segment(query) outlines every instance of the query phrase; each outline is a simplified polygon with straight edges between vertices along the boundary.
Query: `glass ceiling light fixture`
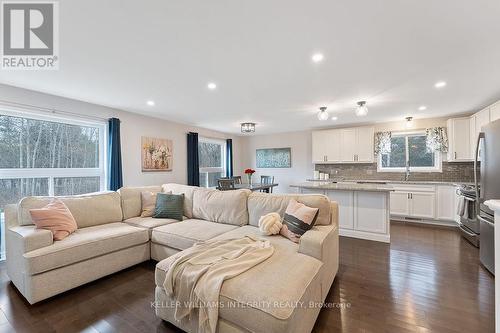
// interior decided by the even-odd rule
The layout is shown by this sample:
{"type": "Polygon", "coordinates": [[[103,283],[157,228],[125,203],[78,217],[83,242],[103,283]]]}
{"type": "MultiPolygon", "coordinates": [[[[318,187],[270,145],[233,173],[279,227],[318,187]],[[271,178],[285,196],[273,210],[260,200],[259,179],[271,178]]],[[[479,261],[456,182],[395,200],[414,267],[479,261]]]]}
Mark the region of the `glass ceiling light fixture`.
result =
{"type": "Polygon", "coordinates": [[[413,117],[408,117],[404,118],[406,119],[406,128],[412,128],[413,126],[413,117]]]}
{"type": "Polygon", "coordinates": [[[245,123],[241,123],[241,132],[244,133],[251,133],[255,132],[255,128],[256,124],[255,123],[247,122],[245,123]]]}
{"type": "Polygon", "coordinates": [[[327,107],[324,106],[319,108],[320,111],[317,116],[320,121],[323,121],[328,120],[329,116],[328,112],[326,111],[327,107]]]}
{"type": "Polygon", "coordinates": [[[360,101],[356,103],[358,105],[355,112],[357,116],[366,116],[368,112],[368,109],[366,105],[366,101],[360,101]]]}

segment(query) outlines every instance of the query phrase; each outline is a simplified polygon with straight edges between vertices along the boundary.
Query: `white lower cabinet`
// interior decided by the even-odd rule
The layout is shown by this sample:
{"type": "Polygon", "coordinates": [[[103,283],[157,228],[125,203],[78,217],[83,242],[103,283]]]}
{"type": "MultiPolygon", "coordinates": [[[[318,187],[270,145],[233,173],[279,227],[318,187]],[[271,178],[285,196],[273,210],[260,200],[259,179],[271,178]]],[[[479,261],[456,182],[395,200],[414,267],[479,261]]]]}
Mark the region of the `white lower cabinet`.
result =
{"type": "Polygon", "coordinates": [[[433,219],[435,216],[435,193],[433,192],[427,193],[429,192],[415,192],[410,194],[411,216],[425,218],[433,219]]]}
{"type": "Polygon", "coordinates": [[[395,191],[390,194],[391,201],[390,204],[391,215],[398,217],[405,217],[426,220],[455,221],[456,211],[455,186],[451,185],[440,185],[436,186],[424,185],[394,185],[395,191]]]}
{"type": "Polygon", "coordinates": [[[410,193],[406,192],[394,191],[396,192],[391,192],[390,197],[390,206],[391,214],[396,215],[410,216],[410,209],[409,194],[410,193]]]}
{"type": "Polygon", "coordinates": [[[338,202],[339,208],[339,227],[346,229],[354,229],[354,192],[350,191],[327,191],[327,194],[330,200],[338,202]]]}
{"type": "Polygon", "coordinates": [[[390,225],[386,222],[389,220],[387,205],[388,207],[387,194],[382,192],[355,192],[354,197],[355,202],[354,207],[355,207],[354,214],[354,230],[372,233],[386,234],[390,225]],[[383,207],[386,209],[379,209],[383,207]]]}
{"type": "Polygon", "coordinates": [[[389,198],[388,192],[354,191],[342,191],[328,190],[324,192],[332,201],[336,201],[339,206],[339,235],[344,236],[384,242],[390,242],[390,229],[389,198]]]}

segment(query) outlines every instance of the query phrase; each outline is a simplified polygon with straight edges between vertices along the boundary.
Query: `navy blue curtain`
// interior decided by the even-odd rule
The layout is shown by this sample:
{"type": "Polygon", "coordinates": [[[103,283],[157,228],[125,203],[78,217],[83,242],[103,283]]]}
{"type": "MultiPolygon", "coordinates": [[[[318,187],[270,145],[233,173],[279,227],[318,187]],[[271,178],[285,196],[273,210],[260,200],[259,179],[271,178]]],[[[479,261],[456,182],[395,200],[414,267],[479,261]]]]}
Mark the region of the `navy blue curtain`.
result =
{"type": "Polygon", "coordinates": [[[227,139],[226,142],[226,177],[230,178],[233,177],[233,152],[232,139],[227,139]]]}
{"type": "Polygon", "coordinates": [[[110,118],[108,121],[108,129],[109,133],[108,138],[108,175],[109,179],[108,184],[108,189],[114,191],[115,191],[122,187],[123,183],[122,172],[121,145],[120,140],[120,120],[116,118],[110,118]]]}
{"type": "Polygon", "coordinates": [[[195,186],[199,186],[199,166],[198,143],[198,133],[190,132],[187,135],[187,167],[188,181],[188,185],[195,186]]]}

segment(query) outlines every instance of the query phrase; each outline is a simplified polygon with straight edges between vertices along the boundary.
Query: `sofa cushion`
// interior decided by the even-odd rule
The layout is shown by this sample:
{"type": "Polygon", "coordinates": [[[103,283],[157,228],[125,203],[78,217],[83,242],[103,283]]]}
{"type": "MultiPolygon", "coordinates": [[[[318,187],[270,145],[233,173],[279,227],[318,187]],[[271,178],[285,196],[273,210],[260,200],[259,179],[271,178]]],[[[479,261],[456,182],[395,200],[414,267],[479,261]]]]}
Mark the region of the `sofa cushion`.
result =
{"type": "Polygon", "coordinates": [[[148,230],[143,228],[139,228],[120,222],[96,226],[79,229],[61,241],[57,241],[50,245],[24,254],[25,268],[26,274],[31,275],[47,271],[112,252],[148,242],[149,238],[148,230]]]}
{"type": "Polygon", "coordinates": [[[326,196],[319,194],[307,194],[301,195],[293,194],[289,195],[271,194],[256,192],[252,192],[248,198],[249,225],[258,226],[258,222],[260,217],[272,212],[277,212],[283,217],[289,202],[292,198],[305,205],[314,208],[319,208],[318,216],[315,225],[329,225],[331,222],[331,209],[330,200],[326,196]]]}
{"type": "MultiPolygon", "coordinates": [[[[234,323],[251,332],[285,332],[292,329],[287,325],[297,322],[300,311],[309,309],[294,308],[293,305],[302,300],[321,302],[321,285],[319,281],[322,264],[319,260],[304,254],[298,253],[298,245],[281,236],[262,236],[257,228],[252,226],[243,226],[218,236],[213,239],[223,239],[238,238],[249,234],[267,239],[271,242],[275,250],[274,254],[270,258],[245,272],[231,279],[224,281],[220,293],[220,299],[219,317],[234,323]]],[[[164,265],[160,261],[155,268],[155,284],[162,288],[166,273],[164,265]]],[[[310,304],[304,304],[305,308],[310,304]]]]}
{"type": "Polygon", "coordinates": [[[120,193],[122,207],[123,211],[123,219],[128,219],[134,217],[140,216],[141,214],[142,207],[141,192],[146,191],[156,193],[161,192],[161,186],[146,186],[142,187],[123,187],[118,190],[119,195],[120,193]]]}
{"type": "Polygon", "coordinates": [[[195,191],[193,201],[193,214],[194,218],[216,222],[240,226],[248,224],[248,218],[247,201],[248,197],[251,192],[248,190],[242,190],[222,191],[211,189],[200,188],[199,190],[195,191]]]}
{"type": "Polygon", "coordinates": [[[214,237],[237,228],[236,226],[195,219],[189,219],[183,221],[166,225],[153,229],[151,241],[155,243],[171,247],[177,249],[182,250],[190,247],[197,242],[208,240],[214,237]]]}
{"type": "Polygon", "coordinates": [[[141,217],[134,217],[123,221],[123,222],[133,226],[138,227],[149,229],[152,229],[161,226],[176,222],[180,222],[178,220],[165,218],[141,217]]]}
{"type": "Polygon", "coordinates": [[[166,193],[170,191],[173,194],[184,194],[184,215],[188,218],[193,218],[193,198],[195,191],[199,190],[199,187],[179,184],[172,183],[162,184],[162,191],[166,193]]]}
{"type": "MultiPolygon", "coordinates": [[[[79,228],[94,226],[114,222],[122,221],[123,217],[122,212],[120,195],[116,192],[100,192],[81,195],[56,197],[67,206],[74,218],[79,228]]],[[[29,210],[42,208],[52,201],[53,197],[24,197],[19,204],[19,219],[20,225],[32,225],[33,223],[29,210]]]]}

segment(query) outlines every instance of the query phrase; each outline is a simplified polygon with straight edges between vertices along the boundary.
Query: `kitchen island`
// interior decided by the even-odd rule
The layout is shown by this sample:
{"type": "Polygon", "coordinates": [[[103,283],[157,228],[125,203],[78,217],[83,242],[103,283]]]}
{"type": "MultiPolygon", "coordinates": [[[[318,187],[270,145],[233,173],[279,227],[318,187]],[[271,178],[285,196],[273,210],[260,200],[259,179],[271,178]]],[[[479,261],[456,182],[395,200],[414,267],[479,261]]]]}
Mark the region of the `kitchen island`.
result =
{"type": "Polygon", "coordinates": [[[390,243],[390,192],[394,190],[391,185],[377,184],[360,184],[347,182],[333,183],[328,181],[322,182],[312,181],[289,185],[300,193],[306,194],[308,193],[323,194],[329,197],[331,201],[336,201],[339,206],[339,235],[344,236],[390,243]]]}

